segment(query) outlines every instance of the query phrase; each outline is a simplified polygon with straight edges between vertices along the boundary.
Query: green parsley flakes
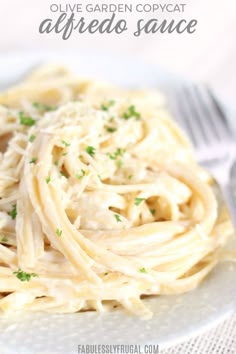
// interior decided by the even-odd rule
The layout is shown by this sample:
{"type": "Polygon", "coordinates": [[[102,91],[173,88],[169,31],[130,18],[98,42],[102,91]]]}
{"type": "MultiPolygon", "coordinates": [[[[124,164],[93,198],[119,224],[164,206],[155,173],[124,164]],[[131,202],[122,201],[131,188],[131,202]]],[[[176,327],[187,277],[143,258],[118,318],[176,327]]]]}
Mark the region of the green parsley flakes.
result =
{"type": "Polygon", "coordinates": [[[63,236],[62,235],[62,230],[57,229],[56,231],[56,235],[59,237],[63,236]]]}
{"type": "Polygon", "coordinates": [[[101,109],[104,111],[108,111],[110,107],[114,106],[115,102],[114,100],[111,100],[106,103],[101,104],[101,109]]]}
{"type": "Polygon", "coordinates": [[[51,180],[50,176],[47,176],[45,180],[47,184],[49,184],[51,180]]]}
{"type": "Polygon", "coordinates": [[[145,198],[135,198],[134,204],[137,206],[138,206],[142,203],[141,202],[145,200],[145,198]]]}
{"type": "Polygon", "coordinates": [[[8,241],[8,238],[5,236],[3,236],[0,242],[5,243],[9,242],[8,241]]]}
{"type": "Polygon", "coordinates": [[[132,105],[128,107],[127,111],[123,113],[123,118],[126,120],[131,119],[129,118],[135,117],[138,121],[141,117],[140,113],[137,112],[135,107],[136,106],[132,105]]]}
{"type": "Polygon", "coordinates": [[[17,215],[17,208],[16,204],[12,206],[12,209],[10,213],[8,214],[11,216],[12,220],[15,220],[17,215]]]}
{"type": "Polygon", "coordinates": [[[50,105],[49,105],[37,102],[35,102],[34,101],[33,106],[39,110],[44,112],[49,111],[53,111],[57,109],[58,108],[50,105]]]}
{"type": "Polygon", "coordinates": [[[141,268],[138,270],[142,273],[148,273],[146,269],[145,268],[141,268]]]}
{"type": "Polygon", "coordinates": [[[95,154],[96,149],[92,146],[87,146],[86,148],[86,152],[91,156],[93,157],[95,154]]]}
{"type": "Polygon", "coordinates": [[[65,147],[69,147],[70,145],[70,143],[69,143],[64,140],[62,140],[62,143],[65,147]]]}
{"type": "Polygon", "coordinates": [[[126,151],[125,149],[118,148],[115,153],[117,157],[118,156],[121,156],[122,157],[126,151]]]}
{"type": "Polygon", "coordinates": [[[61,176],[66,177],[64,178],[68,179],[68,177],[65,172],[61,171],[60,172],[61,176]]]}
{"type": "Polygon", "coordinates": [[[108,127],[106,128],[107,132],[112,133],[116,131],[117,129],[113,127],[108,127]]]}
{"type": "Polygon", "coordinates": [[[31,127],[32,126],[36,124],[36,120],[35,120],[31,117],[30,116],[26,116],[23,112],[19,112],[20,124],[23,125],[31,127]]]}
{"type": "Polygon", "coordinates": [[[122,167],[123,163],[123,161],[119,159],[116,163],[117,167],[120,168],[122,167]]]}
{"type": "Polygon", "coordinates": [[[33,157],[30,161],[29,163],[31,164],[35,164],[37,162],[37,158],[35,157],[33,157]]]}
{"type": "Polygon", "coordinates": [[[29,141],[30,142],[32,143],[36,138],[36,136],[32,134],[31,136],[30,134],[29,141]]]}
{"type": "Polygon", "coordinates": [[[149,209],[150,212],[153,216],[155,214],[156,210],[157,209],[149,209]]]}
{"type": "Polygon", "coordinates": [[[117,222],[122,222],[120,215],[116,214],[114,214],[114,216],[117,222]]]}
{"type": "Polygon", "coordinates": [[[77,174],[76,176],[78,180],[79,178],[79,180],[83,178],[84,177],[86,172],[84,171],[86,170],[81,169],[81,174],[77,174]]]}
{"type": "Polygon", "coordinates": [[[117,148],[118,149],[114,152],[116,153],[110,154],[112,153],[108,153],[109,158],[113,160],[114,160],[118,159],[116,158],[120,156],[120,157],[124,157],[123,156],[126,151],[125,149],[117,148]]]}
{"type": "Polygon", "coordinates": [[[17,278],[22,281],[26,281],[28,282],[30,281],[32,277],[38,277],[38,275],[34,273],[28,273],[21,270],[21,268],[19,268],[18,271],[13,272],[14,276],[15,274],[17,278]]]}

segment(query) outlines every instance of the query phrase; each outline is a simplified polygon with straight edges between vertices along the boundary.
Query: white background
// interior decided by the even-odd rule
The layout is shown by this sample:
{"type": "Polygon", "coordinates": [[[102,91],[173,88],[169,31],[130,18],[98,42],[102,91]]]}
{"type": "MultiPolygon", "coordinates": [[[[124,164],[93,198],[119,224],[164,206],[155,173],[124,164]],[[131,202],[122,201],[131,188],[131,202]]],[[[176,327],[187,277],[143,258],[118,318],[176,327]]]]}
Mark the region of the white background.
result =
{"type": "MultiPolygon", "coordinates": [[[[60,36],[55,34],[45,35],[39,35],[38,30],[39,24],[42,20],[51,15],[49,8],[51,3],[99,3],[103,2],[112,3],[123,2],[116,0],[80,0],[76,1],[68,0],[42,0],[38,1],[28,0],[0,0],[0,53],[31,50],[73,49],[83,52],[87,49],[91,49],[121,56],[130,56],[160,65],[168,69],[185,75],[194,79],[206,81],[216,88],[223,98],[234,103],[236,96],[236,0],[230,0],[166,0],[152,1],[146,0],[147,3],[165,3],[170,2],[187,3],[186,12],[175,17],[189,19],[196,18],[199,23],[196,33],[192,35],[166,34],[162,35],[158,33],[137,38],[132,35],[132,31],[119,35],[108,34],[103,35],[97,34],[93,35],[89,34],[81,35],[74,33],[69,40],[63,41],[60,36]]],[[[136,21],[143,15],[127,14],[121,14],[118,16],[127,18],[130,28],[134,28],[136,21]]],[[[158,13],[149,15],[154,18],[162,18],[167,16],[158,13]]],[[[97,14],[85,15],[90,19],[98,17],[97,14]]],[[[137,3],[138,0],[125,0],[126,3],[137,3]]],[[[109,17],[104,13],[102,18],[109,17]]],[[[144,0],[139,1],[144,4],[144,0]]]]}

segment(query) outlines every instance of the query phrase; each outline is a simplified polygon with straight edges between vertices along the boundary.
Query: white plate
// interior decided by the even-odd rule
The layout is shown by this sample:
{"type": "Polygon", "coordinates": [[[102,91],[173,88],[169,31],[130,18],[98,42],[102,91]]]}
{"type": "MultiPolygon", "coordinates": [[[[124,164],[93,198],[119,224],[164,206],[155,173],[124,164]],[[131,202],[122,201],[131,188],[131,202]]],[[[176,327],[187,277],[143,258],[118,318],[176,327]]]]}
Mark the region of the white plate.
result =
{"type": "MultiPolygon", "coordinates": [[[[77,353],[78,344],[159,344],[161,349],[174,345],[202,332],[225,319],[236,310],[236,265],[226,264],[218,266],[202,284],[195,290],[184,295],[153,298],[147,302],[154,312],[154,316],[151,320],[147,321],[128,315],[120,309],[113,313],[97,314],[92,312],[64,315],[32,314],[16,314],[12,319],[0,318],[0,342],[1,354],[69,354],[77,353]]],[[[106,79],[120,85],[140,87],[159,87],[168,93],[173,88],[184,80],[156,67],[145,65],[133,59],[116,58],[91,52],[85,53],[70,53],[66,55],[59,53],[37,53],[17,54],[0,57],[0,89],[16,81],[26,71],[39,63],[51,61],[67,63],[78,75],[106,79]]]]}

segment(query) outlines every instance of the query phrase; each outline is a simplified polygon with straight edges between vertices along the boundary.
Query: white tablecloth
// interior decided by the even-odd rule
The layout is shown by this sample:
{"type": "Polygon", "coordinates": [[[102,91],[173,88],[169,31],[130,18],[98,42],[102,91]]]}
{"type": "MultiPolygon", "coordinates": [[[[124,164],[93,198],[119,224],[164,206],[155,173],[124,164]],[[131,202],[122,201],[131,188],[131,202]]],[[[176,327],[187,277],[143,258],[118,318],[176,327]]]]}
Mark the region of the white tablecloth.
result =
{"type": "Polygon", "coordinates": [[[167,350],[161,350],[160,354],[236,354],[236,314],[221,324],[202,335],[194,338],[184,343],[178,345],[167,350]]]}

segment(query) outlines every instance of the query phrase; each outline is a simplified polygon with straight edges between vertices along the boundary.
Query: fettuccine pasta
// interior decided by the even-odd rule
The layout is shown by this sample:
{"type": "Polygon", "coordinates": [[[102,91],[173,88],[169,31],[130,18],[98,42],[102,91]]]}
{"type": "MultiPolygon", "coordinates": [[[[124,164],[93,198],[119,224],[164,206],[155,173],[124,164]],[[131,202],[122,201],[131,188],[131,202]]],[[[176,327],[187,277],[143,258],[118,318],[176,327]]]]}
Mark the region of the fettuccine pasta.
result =
{"type": "Polygon", "coordinates": [[[170,118],[165,106],[165,100],[159,92],[122,90],[103,83],[87,80],[79,80],[62,67],[46,67],[38,70],[23,82],[0,94],[0,310],[7,313],[18,310],[68,313],[89,310],[105,311],[120,306],[137,315],[148,318],[152,315],[142,296],[177,294],[194,289],[216,265],[221,258],[224,246],[232,234],[232,227],[226,213],[220,209],[212,188],[212,179],[195,161],[191,146],[183,133],[170,118]]]}

